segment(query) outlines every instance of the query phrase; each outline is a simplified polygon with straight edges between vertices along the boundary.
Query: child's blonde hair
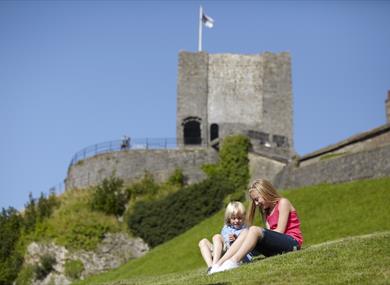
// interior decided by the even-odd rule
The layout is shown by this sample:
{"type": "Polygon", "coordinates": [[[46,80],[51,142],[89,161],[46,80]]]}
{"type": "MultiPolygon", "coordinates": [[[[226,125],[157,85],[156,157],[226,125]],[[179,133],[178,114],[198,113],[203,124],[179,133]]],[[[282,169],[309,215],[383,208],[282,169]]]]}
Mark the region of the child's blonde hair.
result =
{"type": "MultiPolygon", "coordinates": [[[[272,203],[275,203],[280,200],[282,196],[280,195],[270,182],[264,179],[256,179],[251,185],[248,190],[249,195],[253,192],[255,191],[265,200],[272,203]]],[[[253,221],[256,209],[256,205],[253,200],[252,200],[247,220],[250,225],[254,222],[253,221]]],[[[265,223],[266,214],[267,214],[265,210],[260,207],[259,207],[263,222],[265,223]]]]}
{"type": "Polygon", "coordinates": [[[225,223],[226,225],[230,225],[232,223],[230,221],[233,216],[241,216],[243,219],[242,223],[244,224],[245,222],[245,207],[241,202],[237,201],[233,201],[228,204],[226,208],[224,217],[225,223]]]}

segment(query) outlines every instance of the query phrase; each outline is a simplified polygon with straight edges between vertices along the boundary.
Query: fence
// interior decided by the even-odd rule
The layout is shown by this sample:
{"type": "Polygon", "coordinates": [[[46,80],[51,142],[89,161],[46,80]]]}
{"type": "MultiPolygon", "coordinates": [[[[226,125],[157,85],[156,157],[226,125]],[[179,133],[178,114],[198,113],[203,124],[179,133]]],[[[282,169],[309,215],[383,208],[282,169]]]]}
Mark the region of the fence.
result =
{"type": "Polygon", "coordinates": [[[72,157],[69,167],[70,167],[78,162],[87,158],[92,157],[98,154],[106,153],[116,151],[121,151],[131,149],[173,149],[177,147],[177,138],[125,138],[121,140],[116,140],[104,142],[89,146],[79,151],[72,157]]]}

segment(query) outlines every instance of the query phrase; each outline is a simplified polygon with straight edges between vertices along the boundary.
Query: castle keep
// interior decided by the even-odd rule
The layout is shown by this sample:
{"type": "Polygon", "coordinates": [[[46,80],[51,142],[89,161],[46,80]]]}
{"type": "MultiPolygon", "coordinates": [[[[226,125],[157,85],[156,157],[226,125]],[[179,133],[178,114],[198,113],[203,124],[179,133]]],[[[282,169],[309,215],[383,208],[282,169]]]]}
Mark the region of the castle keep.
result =
{"type": "Polygon", "coordinates": [[[194,146],[217,147],[220,140],[229,135],[236,134],[243,134],[249,137],[255,150],[267,156],[273,155],[288,160],[293,153],[293,125],[291,79],[291,62],[289,53],[272,54],[268,53],[253,55],[219,54],[180,52],[179,57],[179,65],[177,95],[177,140],[180,147],[194,146]]]}

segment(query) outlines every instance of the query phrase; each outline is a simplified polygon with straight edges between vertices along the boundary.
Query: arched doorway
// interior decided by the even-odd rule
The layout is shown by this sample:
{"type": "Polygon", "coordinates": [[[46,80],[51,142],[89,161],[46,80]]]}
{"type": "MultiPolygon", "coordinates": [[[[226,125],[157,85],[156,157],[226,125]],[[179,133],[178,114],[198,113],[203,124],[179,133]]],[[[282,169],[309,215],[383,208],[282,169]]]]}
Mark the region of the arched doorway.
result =
{"type": "Polygon", "coordinates": [[[183,131],[184,145],[200,145],[201,143],[201,119],[197,117],[189,117],[185,119],[184,119],[182,124],[183,126],[183,131]]]}
{"type": "Polygon", "coordinates": [[[210,141],[214,141],[213,140],[218,138],[219,136],[219,128],[218,124],[214,124],[216,123],[212,124],[211,123],[210,130],[210,141]]]}

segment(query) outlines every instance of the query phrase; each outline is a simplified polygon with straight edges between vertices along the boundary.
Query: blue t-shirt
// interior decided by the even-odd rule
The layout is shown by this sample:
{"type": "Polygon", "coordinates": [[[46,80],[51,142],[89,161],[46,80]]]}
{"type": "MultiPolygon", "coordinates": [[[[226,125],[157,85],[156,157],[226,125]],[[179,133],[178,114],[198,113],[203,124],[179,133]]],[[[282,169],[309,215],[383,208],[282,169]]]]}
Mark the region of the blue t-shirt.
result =
{"type": "MultiPolygon", "coordinates": [[[[231,235],[233,234],[237,236],[238,237],[243,230],[247,228],[246,225],[242,225],[241,227],[237,228],[230,225],[226,225],[226,224],[222,227],[221,234],[223,238],[226,249],[228,249],[233,242],[229,240],[229,235],[231,235]]],[[[249,262],[252,260],[252,256],[251,253],[249,253],[243,258],[243,262],[249,262]]]]}

